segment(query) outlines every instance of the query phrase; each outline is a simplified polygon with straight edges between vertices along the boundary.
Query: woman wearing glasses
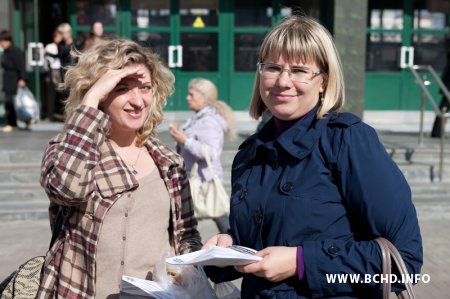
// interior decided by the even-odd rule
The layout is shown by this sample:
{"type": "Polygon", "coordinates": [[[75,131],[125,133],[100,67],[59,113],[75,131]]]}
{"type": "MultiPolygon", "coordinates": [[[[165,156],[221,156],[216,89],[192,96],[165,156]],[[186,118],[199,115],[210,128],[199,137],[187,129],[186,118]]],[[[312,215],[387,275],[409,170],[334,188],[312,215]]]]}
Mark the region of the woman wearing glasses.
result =
{"type": "Polygon", "coordinates": [[[340,60],[332,38],[328,31],[316,21],[307,17],[292,16],[283,20],[267,34],[260,49],[250,113],[256,119],[268,110],[273,114],[272,119],[257,133],[246,140],[235,157],[232,170],[232,187],[229,234],[219,234],[208,240],[203,247],[212,245],[227,246],[234,244],[255,248],[263,261],[233,268],[207,268],[208,275],[216,282],[242,278],[242,298],[372,298],[381,296],[381,289],[375,283],[351,282],[333,283],[326,278],[333,274],[374,275],[381,272],[380,250],[374,239],[379,236],[389,239],[400,250],[411,274],[419,273],[422,263],[422,244],[417,217],[407,182],[380,142],[375,131],[351,113],[338,113],[344,104],[344,84],[340,60]]]}

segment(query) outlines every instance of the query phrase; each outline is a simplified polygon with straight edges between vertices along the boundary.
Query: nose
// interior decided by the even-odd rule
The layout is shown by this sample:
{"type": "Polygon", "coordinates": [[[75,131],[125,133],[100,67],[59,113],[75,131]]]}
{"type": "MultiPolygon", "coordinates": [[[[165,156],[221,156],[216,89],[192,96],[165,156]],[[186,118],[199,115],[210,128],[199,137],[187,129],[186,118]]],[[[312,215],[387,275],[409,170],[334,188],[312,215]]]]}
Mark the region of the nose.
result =
{"type": "Polygon", "coordinates": [[[290,71],[289,69],[282,69],[280,73],[277,81],[279,86],[292,86],[293,82],[292,83],[290,71]]]}
{"type": "Polygon", "coordinates": [[[139,88],[138,89],[137,87],[130,90],[129,94],[130,98],[131,96],[130,103],[138,107],[140,107],[143,105],[143,101],[139,88]]]}

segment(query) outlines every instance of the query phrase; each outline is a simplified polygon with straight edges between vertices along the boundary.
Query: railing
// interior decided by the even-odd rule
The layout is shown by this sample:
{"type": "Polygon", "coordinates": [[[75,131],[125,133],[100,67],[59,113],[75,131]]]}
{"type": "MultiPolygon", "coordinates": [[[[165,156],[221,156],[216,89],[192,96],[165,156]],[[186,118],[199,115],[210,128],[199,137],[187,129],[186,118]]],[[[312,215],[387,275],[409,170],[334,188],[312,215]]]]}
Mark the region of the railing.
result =
{"type": "Polygon", "coordinates": [[[445,131],[446,121],[450,118],[450,114],[445,106],[440,110],[433,97],[427,87],[431,84],[428,76],[420,76],[418,72],[431,74],[432,79],[437,83],[439,87],[446,99],[450,104],[450,92],[444,84],[431,65],[415,65],[408,68],[415,79],[416,83],[420,86],[421,90],[421,109],[420,120],[419,143],[421,146],[423,143],[423,125],[425,105],[425,99],[427,99],[436,115],[441,120],[440,135],[440,145],[439,168],[439,178],[442,182],[444,159],[445,131]]]}

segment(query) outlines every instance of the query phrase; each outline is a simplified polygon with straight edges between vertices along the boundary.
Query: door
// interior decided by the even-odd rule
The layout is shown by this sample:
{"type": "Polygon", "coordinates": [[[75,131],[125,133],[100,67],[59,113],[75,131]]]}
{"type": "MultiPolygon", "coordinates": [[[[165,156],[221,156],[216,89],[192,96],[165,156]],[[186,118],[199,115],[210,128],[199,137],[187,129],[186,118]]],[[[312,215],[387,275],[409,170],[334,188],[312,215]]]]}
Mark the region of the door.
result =
{"type": "Polygon", "coordinates": [[[319,8],[325,7],[326,1],[304,0],[300,5],[298,0],[283,0],[279,1],[267,0],[241,0],[237,1],[219,0],[109,0],[98,2],[82,0],[80,1],[71,1],[71,22],[74,27],[74,33],[80,41],[89,31],[89,24],[95,21],[102,21],[105,26],[105,31],[112,36],[123,36],[134,40],[151,48],[158,53],[171,69],[176,77],[175,94],[168,99],[166,110],[189,110],[185,99],[189,80],[196,77],[205,77],[217,85],[220,99],[228,103],[235,110],[245,110],[249,108],[256,68],[259,46],[265,34],[281,17],[291,15],[297,10],[319,18],[319,8]]]}
{"type": "Polygon", "coordinates": [[[223,45],[225,32],[219,28],[220,18],[219,0],[132,0],[124,2],[122,22],[123,34],[140,43],[150,47],[159,54],[171,69],[176,77],[175,92],[168,100],[165,110],[189,110],[186,99],[188,81],[195,77],[204,77],[215,83],[219,88],[219,92],[222,96],[221,81],[224,82],[223,68],[219,68],[219,61],[226,59],[222,56],[227,52],[219,50],[219,44],[223,45]]]}
{"type": "MultiPolygon", "coordinates": [[[[445,65],[446,49],[445,36],[447,32],[448,16],[442,12],[430,10],[424,2],[419,3],[413,0],[397,1],[369,1],[366,69],[365,84],[365,110],[420,110],[420,89],[414,81],[408,67],[415,65],[432,65],[438,73],[442,71],[445,65]]],[[[436,100],[440,99],[437,86],[436,83],[430,87],[436,100]]]]}

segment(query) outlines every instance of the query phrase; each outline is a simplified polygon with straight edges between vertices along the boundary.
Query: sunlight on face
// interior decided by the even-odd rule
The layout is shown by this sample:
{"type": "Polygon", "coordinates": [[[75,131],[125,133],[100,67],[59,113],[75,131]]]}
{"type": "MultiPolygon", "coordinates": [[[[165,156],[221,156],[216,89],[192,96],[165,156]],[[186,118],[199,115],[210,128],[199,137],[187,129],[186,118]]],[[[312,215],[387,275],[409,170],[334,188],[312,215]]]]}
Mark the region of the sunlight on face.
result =
{"type": "Polygon", "coordinates": [[[134,133],[144,125],[146,119],[153,101],[153,92],[151,79],[149,71],[145,65],[138,65],[144,70],[144,74],[141,76],[135,75],[129,76],[121,80],[109,95],[107,99],[101,106],[104,112],[109,115],[112,123],[111,133],[128,131],[134,133]]]}
{"type": "Polygon", "coordinates": [[[190,109],[195,111],[199,111],[200,110],[206,105],[207,101],[206,97],[196,89],[195,88],[191,88],[188,90],[188,94],[186,98],[187,101],[190,109]]]}
{"type": "MultiPolygon", "coordinates": [[[[268,78],[261,75],[259,88],[262,99],[264,103],[274,116],[282,120],[294,120],[299,118],[309,112],[318,102],[320,93],[323,92],[323,78],[320,74],[312,77],[311,79],[300,82],[291,80],[289,72],[284,71],[277,77],[268,78]]],[[[284,69],[290,69],[296,66],[306,67],[312,70],[319,70],[318,66],[314,63],[303,63],[299,62],[291,63],[286,60],[282,54],[278,59],[268,58],[262,63],[272,63],[280,65],[284,69]]]]}

